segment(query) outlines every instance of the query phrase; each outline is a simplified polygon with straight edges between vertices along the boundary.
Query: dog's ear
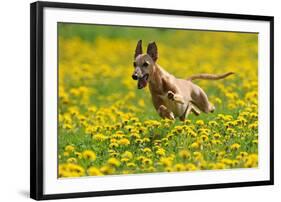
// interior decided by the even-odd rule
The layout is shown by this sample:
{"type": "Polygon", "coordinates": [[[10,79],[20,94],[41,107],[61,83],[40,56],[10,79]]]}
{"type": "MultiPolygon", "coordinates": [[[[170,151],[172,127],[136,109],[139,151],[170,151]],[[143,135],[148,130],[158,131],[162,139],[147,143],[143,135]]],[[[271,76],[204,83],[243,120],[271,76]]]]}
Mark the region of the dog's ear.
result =
{"type": "Polygon", "coordinates": [[[155,42],[152,42],[148,44],[147,50],[147,54],[152,58],[155,63],[158,58],[158,52],[157,47],[155,42]]]}
{"type": "Polygon", "coordinates": [[[136,47],[135,52],[134,58],[135,58],[139,55],[143,53],[142,50],[142,40],[139,40],[136,47]]]}

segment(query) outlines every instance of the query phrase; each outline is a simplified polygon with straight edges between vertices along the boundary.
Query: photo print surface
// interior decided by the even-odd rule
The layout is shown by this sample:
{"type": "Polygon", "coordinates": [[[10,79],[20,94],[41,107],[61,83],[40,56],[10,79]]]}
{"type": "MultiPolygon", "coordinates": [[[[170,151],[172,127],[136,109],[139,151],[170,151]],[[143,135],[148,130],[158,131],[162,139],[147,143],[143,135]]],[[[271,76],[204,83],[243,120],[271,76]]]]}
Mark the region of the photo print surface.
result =
{"type": "Polygon", "coordinates": [[[258,34],[251,33],[140,27],[64,23],[58,23],[58,178],[168,172],[193,172],[206,170],[258,168],[258,34]]]}

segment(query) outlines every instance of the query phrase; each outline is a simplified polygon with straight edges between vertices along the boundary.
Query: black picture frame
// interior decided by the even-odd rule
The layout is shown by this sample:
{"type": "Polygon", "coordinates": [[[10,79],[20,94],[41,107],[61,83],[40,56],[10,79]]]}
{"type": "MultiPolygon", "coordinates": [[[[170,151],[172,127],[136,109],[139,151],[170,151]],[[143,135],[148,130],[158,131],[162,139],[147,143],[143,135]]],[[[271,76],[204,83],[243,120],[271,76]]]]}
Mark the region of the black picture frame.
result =
{"type": "Polygon", "coordinates": [[[274,17],[270,16],[247,15],[207,12],[201,12],[177,10],[159,9],[128,7],[96,5],[68,3],[46,2],[35,2],[30,5],[30,60],[31,64],[30,75],[30,145],[30,197],[37,200],[84,197],[112,195],[133,194],[144,193],[163,192],[180,191],[204,189],[209,189],[235,187],[255,186],[264,185],[274,185],[274,124],[274,76],[274,17]],[[231,183],[183,186],[146,188],[140,189],[119,190],[105,191],[98,191],[78,193],[57,194],[45,195],[43,192],[43,127],[44,129],[43,120],[43,62],[43,26],[44,20],[43,9],[47,7],[52,8],[73,9],[126,12],[135,13],[158,14],[184,16],[208,17],[213,18],[235,19],[244,20],[267,21],[270,23],[270,90],[270,121],[270,180],[262,181],[231,183]]]}

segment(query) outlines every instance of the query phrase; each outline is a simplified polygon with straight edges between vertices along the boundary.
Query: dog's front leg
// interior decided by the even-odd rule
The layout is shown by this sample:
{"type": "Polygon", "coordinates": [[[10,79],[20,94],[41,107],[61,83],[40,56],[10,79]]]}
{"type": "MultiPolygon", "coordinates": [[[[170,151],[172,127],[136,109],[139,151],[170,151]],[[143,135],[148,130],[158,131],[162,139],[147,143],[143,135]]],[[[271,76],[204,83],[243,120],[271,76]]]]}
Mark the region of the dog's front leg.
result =
{"type": "Polygon", "coordinates": [[[164,92],[167,92],[167,95],[168,99],[169,99],[176,102],[180,104],[184,104],[185,102],[183,97],[179,92],[179,90],[177,86],[175,85],[173,80],[166,79],[162,79],[162,83],[164,92]]]}
{"type": "Polygon", "coordinates": [[[160,116],[160,117],[165,118],[167,118],[173,120],[175,119],[173,112],[169,111],[164,105],[160,105],[157,111],[160,116]]]}
{"type": "Polygon", "coordinates": [[[167,95],[169,99],[181,104],[184,104],[185,103],[182,95],[173,93],[172,91],[168,91],[168,94],[167,95]]]}

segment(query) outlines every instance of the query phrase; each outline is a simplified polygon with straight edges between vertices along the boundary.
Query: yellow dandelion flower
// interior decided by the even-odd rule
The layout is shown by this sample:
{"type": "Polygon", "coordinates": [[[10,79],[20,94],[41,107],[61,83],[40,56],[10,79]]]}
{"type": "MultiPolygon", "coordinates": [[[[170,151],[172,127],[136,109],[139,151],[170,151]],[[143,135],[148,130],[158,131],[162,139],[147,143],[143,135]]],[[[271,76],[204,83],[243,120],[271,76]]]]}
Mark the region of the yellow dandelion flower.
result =
{"type": "Polygon", "coordinates": [[[179,151],[179,156],[184,159],[187,159],[191,157],[189,156],[191,156],[189,151],[187,150],[183,150],[179,151]]]}
{"type": "Polygon", "coordinates": [[[80,114],[79,113],[79,109],[76,107],[70,107],[69,109],[69,113],[73,116],[80,114]]]}
{"type": "Polygon", "coordinates": [[[69,124],[63,124],[63,128],[67,130],[69,130],[73,129],[73,125],[69,124]]]}
{"type": "Polygon", "coordinates": [[[173,168],[171,167],[166,167],[165,170],[167,172],[173,172],[173,168]]]}
{"type": "Polygon", "coordinates": [[[78,120],[82,122],[86,120],[86,117],[85,116],[80,114],[80,115],[77,116],[77,118],[80,119],[78,120]]]}
{"type": "Polygon", "coordinates": [[[132,172],[129,170],[124,170],[123,169],[122,174],[126,174],[124,175],[129,174],[132,172]]]}
{"type": "Polygon", "coordinates": [[[197,120],[196,123],[196,125],[201,126],[203,126],[204,125],[204,121],[202,120],[197,120]]]}
{"type": "Polygon", "coordinates": [[[185,164],[185,170],[188,171],[193,171],[197,170],[197,167],[192,163],[187,163],[189,164],[185,164]]]}
{"type": "Polygon", "coordinates": [[[110,138],[110,143],[117,143],[119,141],[115,138],[110,138]]]}
{"type": "Polygon", "coordinates": [[[167,157],[164,157],[160,158],[160,164],[166,167],[168,167],[172,166],[173,161],[172,160],[171,158],[167,157]]]}
{"type": "Polygon", "coordinates": [[[75,155],[78,159],[82,159],[83,156],[82,153],[78,152],[74,152],[75,155]]]}
{"type": "Polygon", "coordinates": [[[232,160],[232,165],[230,166],[235,167],[239,165],[239,161],[237,160],[232,160]]]}
{"type": "Polygon", "coordinates": [[[140,156],[136,158],[137,160],[137,161],[141,162],[147,157],[143,156],[140,156]]]}
{"type": "Polygon", "coordinates": [[[126,158],[131,159],[133,158],[133,156],[132,152],[128,151],[126,151],[122,154],[122,158],[126,158]]]}
{"type": "Polygon", "coordinates": [[[90,107],[88,109],[89,112],[94,113],[97,111],[97,108],[94,106],[90,107]]]}
{"type": "Polygon", "coordinates": [[[70,172],[70,176],[72,177],[76,177],[83,176],[85,175],[85,171],[84,168],[79,165],[70,163],[68,163],[67,166],[68,171],[70,172]]]}
{"type": "Polygon", "coordinates": [[[124,163],[126,163],[130,161],[130,159],[128,158],[121,158],[121,162],[124,163]]]}
{"type": "Polygon", "coordinates": [[[127,146],[131,143],[130,142],[127,138],[123,138],[118,141],[119,145],[127,146]]]}
{"type": "Polygon", "coordinates": [[[135,140],[135,143],[139,144],[143,143],[143,140],[139,138],[135,140]]]}
{"type": "Polygon", "coordinates": [[[257,140],[253,140],[252,143],[254,144],[258,144],[258,140],[256,139],[257,140]]]}
{"type": "Polygon", "coordinates": [[[150,141],[150,139],[146,137],[144,138],[143,139],[144,144],[145,143],[149,143],[150,141]]]}
{"type": "Polygon", "coordinates": [[[110,152],[109,155],[111,157],[116,157],[114,158],[118,157],[119,153],[114,151],[112,152],[110,152]]]}
{"type": "Polygon", "coordinates": [[[83,158],[87,160],[93,161],[96,160],[96,156],[95,152],[94,152],[91,150],[86,150],[82,152],[83,158]]]}
{"type": "Polygon", "coordinates": [[[93,134],[93,139],[97,141],[101,142],[107,139],[107,136],[106,136],[102,134],[95,134],[94,136],[93,134]]]}
{"type": "Polygon", "coordinates": [[[225,151],[221,151],[217,153],[217,157],[218,159],[222,159],[226,154],[226,152],[225,151]]]}
{"type": "Polygon", "coordinates": [[[209,126],[213,126],[214,127],[218,126],[218,123],[215,121],[209,121],[208,124],[209,126]]]}
{"type": "Polygon", "coordinates": [[[223,143],[221,141],[216,139],[217,140],[211,140],[211,143],[214,145],[218,145],[223,143]]]}
{"type": "Polygon", "coordinates": [[[118,144],[114,142],[115,143],[112,143],[108,146],[113,149],[119,147],[119,145],[118,144]]]}
{"type": "Polygon", "coordinates": [[[140,139],[141,136],[137,133],[132,133],[131,132],[130,137],[136,139],[140,139]]]}
{"type": "Polygon", "coordinates": [[[69,152],[63,152],[63,156],[68,157],[70,155],[69,152]]]}
{"type": "Polygon", "coordinates": [[[183,164],[178,164],[180,163],[174,165],[174,170],[177,171],[185,171],[186,168],[185,167],[183,164]]]}
{"type": "Polygon", "coordinates": [[[258,127],[258,123],[256,122],[251,124],[247,127],[250,129],[257,129],[258,127]]]}
{"type": "Polygon", "coordinates": [[[198,149],[200,147],[200,143],[196,142],[192,143],[192,145],[191,143],[190,148],[194,149],[198,149]]]}
{"type": "Polygon", "coordinates": [[[142,161],[143,164],[147,166],[148,165],[152,165],[152,163],[153,163],[151,159],[147,158],[144,158],[142,161]]]}
{"type": "Polygon", "coordinates": [[[156,170],[156,168],[152,166],[148,167],[146,170],[149,172],[155,172],[156,170]]]}
{"type": "Polygon", "coordinates": [[[242,156],[240,157],[244,157],[248,156],[248,153],[244,151],[243,151],[238,154],[242,156]]]}
{"type": "Polygon", "coordinates": [[[189,131],[188,134],[189,135],[194,138],[197,137],[197,133],[193,131],[189,131]]]}
{"type": "Polygon", "coordinates": [[[74,151],[75,149],[76,148],[72,145],[68,145],[65,147],[65,151],[70,153],[74,151]]]}
{"type": "Polygon", "coordinates": [[[222,103],[221,99],[217,97],[215,99],[215,103],[220,104],[222,103]]]}
{"type": "Polygon", "coordinates": [[[100,172],[105,175],[109,175],[114,173],[115,172],[115,168],[114,167],[105,165],[106,166],[102,166],[100,169],[100,172]]]}
{"type": "Polygon", "coordinates": [[[90,167],[89,167],[87,171],[88,175],[93,176],[102,176],[103,174],[99,169],[93,166],[92,166],[90,167]]]}
{"type": "Polygon", "coordinates": [[[135,168],[136,166],[136,164],[132,162],[128,163],[125,165],[130,168],[135,168]]]}
{"type": "Polygon", "coordinates": [[[142,127],[138,127],[138,131],[139,133],[143,133],[147,131],[145,127],[141,126],[142,127]]]}
{"type": "Polygon", "coordinates": [[[107,163],[112,166],[117,167],[121,166],[120,165],[120,161],[117,159],[113,157],[112,157],[108,159],[107,163]]]}
{"type": "Polygon", "coordinates": [[[231,159],[225,158],[221,160],[221,163],[223,163],[227,165],[232,165],[232,163],[233,163],[231,159]]]}
{"type": "Polygon", "coordinates": [[[225,169],[226,167],[227,166],[223,163],[216,163],[212,165],[212,169],[225,169]]]}
{"type": "Polygon", "coordinates": [[[124,128],[130,132],[131,131],[134,129],[134,126],[128,125],[127,124],[124,128]]]}
{"type": "Polygon", "coordinates": [[[239,118],[238,116],[237,123],[238,124],[244,125],[243,126],[247,124],[247,120],[242,116],[240,116],[239,118]]]}
{"type": "Polygon", "coordinates": [[[136,117],[132,117],[130,120],[133,122],[136,122],[140,120],[136,117]]]}
{"type": "Polygon", "coordinates": [[[247,168],[257,167],[258,163],[258,155],[256,154],[251,154],[246,157],[246,161],[244,166],[247,168]]]}
{"type": "Polygon", "coordinates": [[[161,156],[164,156],[165,154],[165,149],[161,148],[160,148],[156,151],[156,155],[157,154],[161,156]]]}
{"type": "Polygon", "coordinates": [[[77,159],[73,157],[67,159],[67,163],[77,163],[77,159]]]}
{"type": "Polygon", "coordinates": [[[240,148],[240,144],[236,143],[235,143],[231,145],[230,148],[232,150],[238,150],[240,148]]]}
{"type": "Polygon", "coordinates": [[[202,142],[205,142],[209,140],[207,139],[209,139],[207,135],[201,135],[200,138],[202,142]]]}
{"type": "Polygon", "coordinates": [[[173,129],[175,129],[177,133],[179,133],[183,132],[183,126],[175,126],[175,128],[173,129]]]}
{"type": "Polygon", "coordinates": [[[258,118],[258,114],[255,112],[253,112],[249,114],[250,118],[253,119],[257,119],[258,118]]]}
{"type": "Polygon", "coordinates": [[[216,139],[222,138],[220,137],[222,136],[218,133],[216,133],[212,136],[216,139]]]}
{"type": "Polygon", "coordinates": [[[194,152],[193,151],[193,155],[196,160],[203,160],[203,156],[201,152],[196,152],[198,151],[194,152]]]}
{"type": "Polygon", "coordinates": [[[140,107],[144,107],[145,105],[145,103],[143,99],[139,99],[138,104],[140,107]]]}
{"type": "Polygon", "coordinates": [[[152,152],[150,148],[147,147],[143,149],[143,152],[146,153],[151,153],[152,152]]]}

